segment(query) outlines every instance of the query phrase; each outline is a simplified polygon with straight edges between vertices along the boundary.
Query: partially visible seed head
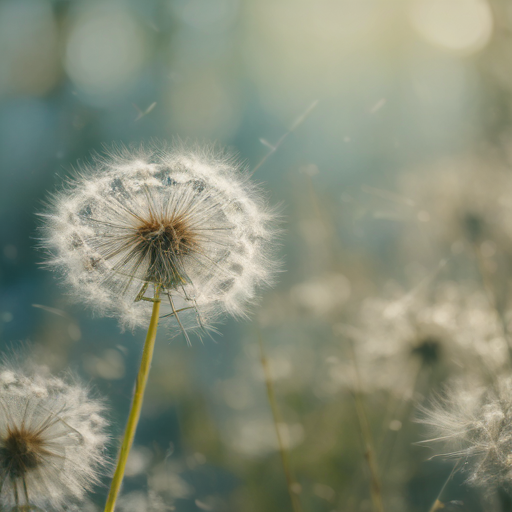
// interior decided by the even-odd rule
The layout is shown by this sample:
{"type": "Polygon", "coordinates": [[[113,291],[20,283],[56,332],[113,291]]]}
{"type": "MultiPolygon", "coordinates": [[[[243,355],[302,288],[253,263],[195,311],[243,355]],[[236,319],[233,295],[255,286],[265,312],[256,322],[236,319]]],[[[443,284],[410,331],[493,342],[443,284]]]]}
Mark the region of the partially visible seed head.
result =
{"type": "Polygon", "coordinates": [[[0,504],[8,510],[13,506],[17,510],[34,510],[38,507],[51,507],[57,510],[83,498],[92,485],[97,483],[101,468],[105,466],[107,460],[103,452],[106,440],[105,429],[106,423],[102,416],[103,408],[101,403],[89,397],[87,389],[77,384],[69,384],[62,380],[38,373],[28,375],[18,370],[0,367],[0,504]]]}
{"type": "Polygon", "coordinates": [[[491,492],[501,486],[512,489],[512,379],[507,375],[496,376],[493,383],[484,385],[475,383],[473,378],[469,381],[465,379],[459,379],[452,383],[442,398],[434,401],[429,408],[422,408],[420,422],[427,426],[431,439],[426,442],[432,446],[440,456],[460,461],[457,468],[465,473],[469,484],[481,488],[487,492],[491,492]]]}

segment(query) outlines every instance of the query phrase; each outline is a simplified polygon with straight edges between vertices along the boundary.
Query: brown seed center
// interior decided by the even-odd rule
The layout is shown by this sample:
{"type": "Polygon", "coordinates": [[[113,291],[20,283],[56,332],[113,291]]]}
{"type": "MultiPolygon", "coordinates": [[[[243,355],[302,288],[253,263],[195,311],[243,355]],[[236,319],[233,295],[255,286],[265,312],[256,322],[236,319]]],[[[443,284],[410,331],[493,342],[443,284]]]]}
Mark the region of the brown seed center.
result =
{"type": "Polygon", "coordinates": [[[137,233],[144,241],[149,246],[153,246],[155,250],[174,253],[175,255],[186,254],[191,250],[194,243],[194,237],[186,223],[179,219],[167,222],[163,221],[153,221],[145,223],[138,228],[137,233]]]}
{"type": "Polygon", "coordinates": [[[183,257],[197,249],[197,236],[189,227],[185,220],[178,217],[171,219],[160,220],[152,219],[144,223],[137,228],[138,245],[136,250],[146,257],[149,264],[145,280],[169,287],[173,287],[186,281],[186,276],[182,275],[183,267],[183,257]]]}
{"type": "Polygon", "coordinates": [[[0,466],[13,478],[21,477],[26,474],[29,470],[34,468],[41,462],[41,458],[45,451],[41,437],[36,433],[31,432],[23,428],[17,428],[9,430],[0,448],[0,466]]]}

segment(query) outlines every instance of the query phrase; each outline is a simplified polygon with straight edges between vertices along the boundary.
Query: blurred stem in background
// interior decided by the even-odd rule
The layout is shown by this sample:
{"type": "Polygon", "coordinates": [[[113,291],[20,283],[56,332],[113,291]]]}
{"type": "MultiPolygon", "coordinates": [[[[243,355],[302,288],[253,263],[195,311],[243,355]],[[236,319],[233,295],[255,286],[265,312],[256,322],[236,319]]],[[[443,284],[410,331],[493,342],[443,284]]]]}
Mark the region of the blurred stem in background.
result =
{"type": "Polygon", "coordinates": [[[384,473],[390,468],[396,446],[399,436],[399,430],[389,428],[390,423],[394,420],[398,420],[402,426],[408,417],[409,419],[415,406],[413,398],[417,395],[418,387],[421,393],[423,386],[419,385],[422,381],[425,386],[425,379],[422,379],[428,369],[422,361],[413,361],[412,368],[409,379],[405,382],[403,395],[399,398],[393,397],[394,404],[390,404],[388,411],[383,423],[382,434],[377,443],[377,451],[379,451],[379,465],[384,473]]]}
{"type": "Polygon", "coordinates": [[[288,453],[284,444],[280,427],[283,423],[280,416],[275,395],[271,373],[265,353],[262,337],[260,332],[258,332],[258,340],[259,344],[261,361],[264,372],[267,394],[272,413],[282,464],[293,509],[294,512],[301,512],[302,510],[300,502],[295,490],[297,486],[292,474],[288,453]]]}
{"type": "Polygon", "coordinates": [[[381,481],[379,475],[378,470],[369,423],[364,407],[361,391],[361,378],[354,349],[353,350],[352,340],[349,339],[349,345],[352,361],[354,367],[355,385],[355,389],[353,394],[355,403],[356,411],[362,438],[364,445],[364,456],[367,463],[370,475],[370,486],[373,505],[375,512],[384,512],[381,481]]]}
{"type": "Polygon", "coordinates": [[[160,306],[160,288],[155,285],[155,293],[153,299],[145,299],[153,301],[153,308],[144,346],[139,372],[137,378],[133,399],[121,447],[115,472],[112,480],[107,502],[105,508],[105,512],[113,512],[123,479],[127,461],[134,439],[136,430],[140,416],[144,395],[154,350],[154,348],[158,325],[160,306]]]}

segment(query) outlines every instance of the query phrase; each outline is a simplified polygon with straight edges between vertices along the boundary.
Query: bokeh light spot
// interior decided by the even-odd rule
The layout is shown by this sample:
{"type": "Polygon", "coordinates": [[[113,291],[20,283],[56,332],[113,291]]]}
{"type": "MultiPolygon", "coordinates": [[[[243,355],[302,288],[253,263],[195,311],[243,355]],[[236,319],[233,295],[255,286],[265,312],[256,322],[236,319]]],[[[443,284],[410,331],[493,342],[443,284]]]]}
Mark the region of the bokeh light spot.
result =
{"type": "Polygon", "coordinates": [[[77,87],[88,96],[99,98],[104,97],[111,99],[114,94],[118,96],[121,92],[126,91],[140,72],[144,61],[145,53],[145,42],[144,33],[135,20],[128,12],[119,8],[110,7],[106,8],[95,7],[80,14],[71,30],[68,42],[65,63],[68,74],[77,87]]]}
{"type": "Polygon", "coordinates": [[[173,10],[181,21],[194,28],[208,32],[215,32],[223,30],[229,27],[234,20],[238,10],[238,0],[180,0],[173,3],[173,10]]]}
{"type": "Polygon", "coordinates": [[[237,91],[230,87],[229,81],[219,73],[214,73],[209,70],[205,70],[200,73],[193,74],[182,82],[173,84],[169,89],[166,103],[170,114],[170,118],[173,128],[179,130],[181,134],[188,136],[197,135],[208,137],[214,137],[218,140],[229,137],[235,132],[240,120],[240,116],[238,108],[239,102],[237,91]]]}
{"type": "Polygon", "coordinates": [[[451,50],[466,53],[473,53],[484,47],[490,39],[493,27],[491,10],[485,0],[417,0],[413,2],[410,14],[412,23],[419,35],[432,44],[451,50]]]}
{"type": "Polygon", "coordinates": [[[59,73],[57,45],[57,32],[50,2],[43,0],[17,0],[0,3],[0,70],[0,94],[7,93],[34,95],[43,95],[49,92],[56,83],[59,73]]]}

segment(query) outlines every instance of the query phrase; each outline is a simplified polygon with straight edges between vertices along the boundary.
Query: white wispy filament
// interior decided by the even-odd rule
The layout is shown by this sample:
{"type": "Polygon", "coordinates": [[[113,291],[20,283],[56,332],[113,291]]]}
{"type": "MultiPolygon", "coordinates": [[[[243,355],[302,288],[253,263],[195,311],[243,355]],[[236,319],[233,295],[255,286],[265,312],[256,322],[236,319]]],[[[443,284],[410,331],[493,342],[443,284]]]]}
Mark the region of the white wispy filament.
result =
{"type": "Polygon", "coordinates": [[[166,148],[159,150],[122,150],[105,158],[97,158],[92,165],[82,168],[79,176],[63,191],[54,197],[51,211],[45,215],[44,243],[51,253],[50,266],[60,271],[79,299],[88,303],[99,313],[119,318],[122,323],[131,327],[148,324],[152,306],[142,299],[151,298],[157,286],[167,309],[164,315],[173,320],[183,329],[206,327],[222,313],[244,315],[247,306],[255,297],[258,284],[269,282],[274,268],[269,258],[269,245],[273,236],[275,222],[260,193],[232,158],[206,151],[166,148]]]}
{"type": "Polygon", "coordinates": [[[45,510],[49,507],[56,511],[83,499],[86,493],[98,480],[100,472],[107,462],[104,449],[107,438],[105,432],[106,422],[102,416],[103,406],[100,401],[91,398],[87,389],[76,383],[68,383],[58,378],[46,376],[41,371],[31,375],[5,367],[0,367],[0,500],[4,510],[45,510]]]}
{"type": "Polygon", "coordinates": [[[512,379],[507,376],[497,378],[492,385],[476,386],[460,381],[450,388],[443,399],[434,404],[432,408],[423,410],[423,416],[420,421],[428,426],[432,438],[426,442],[432,445],[440,455],[459,460],[461,470],[467,474],[467,482],[488,492],[500,486],[510,487],[512,483],[512,379]]]}

